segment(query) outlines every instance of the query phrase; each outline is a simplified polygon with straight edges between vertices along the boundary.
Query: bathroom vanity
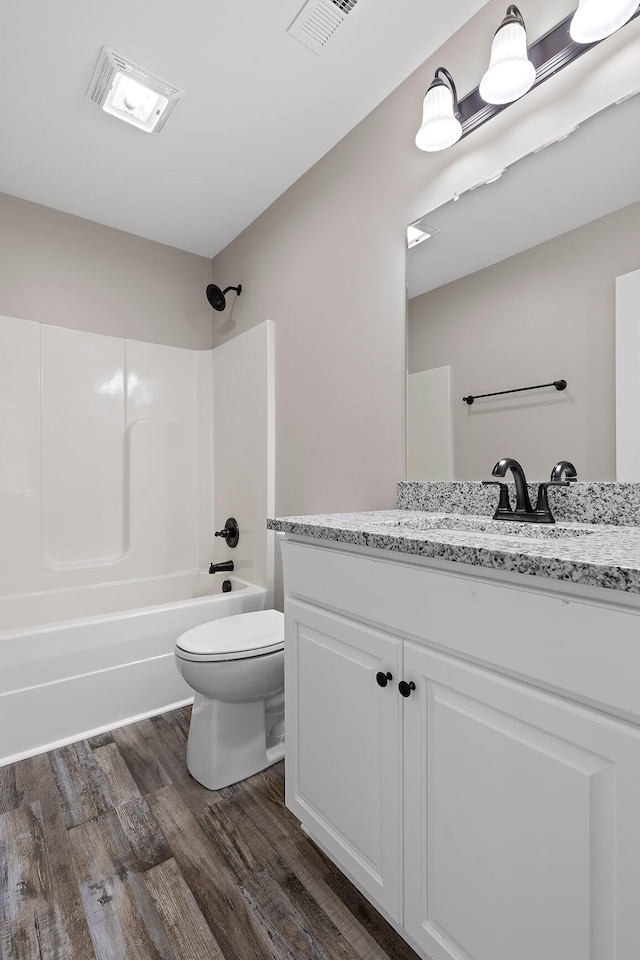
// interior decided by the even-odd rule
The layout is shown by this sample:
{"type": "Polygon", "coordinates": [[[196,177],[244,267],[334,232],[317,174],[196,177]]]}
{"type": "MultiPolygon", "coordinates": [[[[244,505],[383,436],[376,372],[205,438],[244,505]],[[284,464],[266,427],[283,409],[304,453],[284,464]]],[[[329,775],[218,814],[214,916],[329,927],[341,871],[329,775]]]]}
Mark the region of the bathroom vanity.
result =
{"type": "MultiPolygon", "coordinates": [[[[407,509],[417,503],[398,500],[403,509],[375,513],[277,519],[268,524],[284,534],[287,804],[316,842],[424,958],[442,960],[638,960],[640,942],[640,528],[631,524],[585,523],[575,505],[583,498],[590,519],[625,519],[619,505],[594,505],[587,491],[575,489],[558,498],[557,524],[543,532],[490,520],[490,514],[407,509]]],[[[621,494],[614,483],[609,492],[613,500],[621,494]]]]}

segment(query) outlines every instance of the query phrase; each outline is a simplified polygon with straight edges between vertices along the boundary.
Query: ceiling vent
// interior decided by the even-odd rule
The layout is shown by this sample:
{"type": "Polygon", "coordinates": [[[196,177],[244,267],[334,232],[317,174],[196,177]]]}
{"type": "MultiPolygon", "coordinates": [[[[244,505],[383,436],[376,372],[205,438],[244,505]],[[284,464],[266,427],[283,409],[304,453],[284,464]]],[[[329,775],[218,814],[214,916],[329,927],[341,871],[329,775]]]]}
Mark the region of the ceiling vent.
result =
{"type": "Polygon", "coordinates": [[[359,0],[308,0],[288,29],[288,33],[315,53],[321,55],[326,44],[356,5],[359,0]]]}

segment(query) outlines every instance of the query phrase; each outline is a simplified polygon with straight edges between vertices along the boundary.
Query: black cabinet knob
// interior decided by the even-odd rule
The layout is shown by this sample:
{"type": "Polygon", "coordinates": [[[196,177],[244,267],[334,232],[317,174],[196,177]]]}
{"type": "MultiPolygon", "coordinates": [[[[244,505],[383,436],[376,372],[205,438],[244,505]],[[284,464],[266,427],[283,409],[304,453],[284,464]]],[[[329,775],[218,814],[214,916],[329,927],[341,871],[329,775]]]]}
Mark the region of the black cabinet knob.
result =
{"type": "Polygon", "coordinates": [[[376,681],[380,687],[387,687],[388,682],[392,680],[392,674],[388,672],[387,673],[381,672],[376,673],[376,681]]]}
{"type": "Polygon", "coordinates": [[[415,690],[416,686],[413,681],[407,682],[403,680],[398,683],[398,689],[401,695],[406,698],[410,696],[411,692],[415,690]]]}

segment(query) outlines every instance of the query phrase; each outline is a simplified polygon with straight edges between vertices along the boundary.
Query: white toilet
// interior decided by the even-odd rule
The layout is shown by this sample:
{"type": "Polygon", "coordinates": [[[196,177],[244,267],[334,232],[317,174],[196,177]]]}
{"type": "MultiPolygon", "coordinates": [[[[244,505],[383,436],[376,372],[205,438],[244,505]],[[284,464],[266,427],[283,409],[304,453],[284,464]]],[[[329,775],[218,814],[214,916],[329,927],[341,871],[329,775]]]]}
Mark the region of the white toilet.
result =
{"type": "Polygon", "coordinates": [[[277,610],[263,610],[233,616],[202,624],[178,636],[175,650],[176,664],[184,680],[195,692],[187,749],[187,766],[192,776],[208,789],[219,789],[244,779],[281,760],[284,755],[284,616],[277,610]]]}

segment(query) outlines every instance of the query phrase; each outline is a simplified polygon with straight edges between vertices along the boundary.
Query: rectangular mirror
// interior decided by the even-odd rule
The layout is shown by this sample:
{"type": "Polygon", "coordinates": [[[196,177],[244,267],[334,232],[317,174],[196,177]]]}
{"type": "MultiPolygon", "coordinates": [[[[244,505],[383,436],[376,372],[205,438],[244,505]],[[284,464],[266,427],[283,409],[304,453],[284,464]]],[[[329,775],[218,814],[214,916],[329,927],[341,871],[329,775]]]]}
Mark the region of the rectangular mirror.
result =
{"type": "Polygon", "coordinates": [[[426,215],[421,221],[435,228],[432,236],[407,250],[408,329],[408,479],[485,479],[498,459],[508,455],[521,461],[530,479],[544,479],[559,459],[575,462],[581,480],[616,480],[615,411],[616,396],[615,343],[616,278],[640,269],[640,96],[634,96],[592,117],[562,139],[526,157],[487,182],[426,215]],[[561,392],[552,387],[483,398],[468,406],[462,397],[517,389],[562,379],[569,385],[561,392]]]}

